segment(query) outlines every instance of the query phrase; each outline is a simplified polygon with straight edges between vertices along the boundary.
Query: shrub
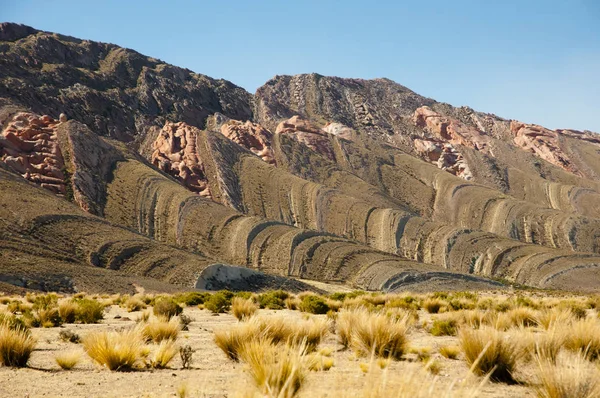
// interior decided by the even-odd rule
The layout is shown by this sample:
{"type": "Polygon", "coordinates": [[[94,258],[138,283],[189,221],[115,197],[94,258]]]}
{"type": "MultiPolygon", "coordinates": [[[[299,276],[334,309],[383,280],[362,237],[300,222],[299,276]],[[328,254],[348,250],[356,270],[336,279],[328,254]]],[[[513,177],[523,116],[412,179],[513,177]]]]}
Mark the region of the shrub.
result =
{"type": "Polygon", "coordinates": [[[59,333],[59,338],[63,341],[65,342],[78,343],[80,342],[80,336],[72,331],[70,330],[61,330],[59,333]]]}
{"type": "Polygon", "coordinates": [[[187,331],[189,330],[189,326],[193,321],[194,320],[190,317],[182,313],[182,314],[179,315],[179,319],[181,326],[181,330],[183,331],[187,331]]]}
{"type": "Polygon", "coordinates": [[[281,290],[276,290],[263,293],[258,296],[258,303],[261,309],[262,308],[277,310],[283,309],[285,305],[285,300],[290,297],[289,293],[281,290]]]}
{"type": "Polygon", "coordinates": [[[435,336],[453,336],[457,334],[457,323],[455,319],[448,318],[446,319],[438,319],[434,320],[430,333],[435,336]]]}
{"type": "Polygon", "coordinates": [[[210,298],[211,294],[207,292],[197,292],[191,291],[193,292],[187,292],[179,294],[180,295],[175,296],[175,301],[179,303],[184,304],[187,306],[197,306],[203,304],[210,298]]]}
{"type": "Polygon", "coordinates": [[[305,296],[299,304],[299,308],[302,312],[306,312],[314,314],[326,314],[330,309],[326,302],[324,298],[317,296],[312,295],[310,296],[305,296]]]}
{"type": "Polygon", "coordinates": [[[184,309],[179,305],[171,298],[162,297],[156,300],[153,308],[153,312],[155,316],[164,318],[168,320],[175,316],[179,315],[184,309]]]}
{"type": "Polygon", "coordinates": [[[335,292],[329,295],[329,297],[330,299],[339,301],[343,302],[348,294],[349,293],[341,292],[335,292]]]}
{"type": "Polygon", "coordinates": [[[78,351],[71,351],[69,352],[65,352],[57,354],[54,359],[61,369],[66,370],[71,370],[79,361],[81,357],[81,353],[78,351]]]}
{"type": "Polygon", "coordinates": [[[513,381],[512,374],[515,368],[516,361],[519,355],[519,351],[514,343],[507,339],[504,333],[492,328],[487,327],[476,330],[474,329],[464,328],[459,331],[459,341],[467,362],[475,374],[482,376],[489,373],[491,380],[498,381],[513,381]]]}
{"type": "Polygon", "coordinates": [[[155,343],[159,343],[165,340],[174,340],[177,338],[180,328],[180,324],[177,320],[173,319],[169,321],[163,321],[159,320],[146,323],[141,327],[141,333],[144,338],[148,341],[152,341],[155,343]]]}
{"type": "Polygon", "coordinates": [[[231,301],[233,297],[233,293],[226,291],[220,291],[215,293],[204,303],[204,307],[208,310],[215,314],[222,313],[226,313],[229,309],[231,305],[231,301]]]}
{"type": "Polygon", "coordinates": [[[444,357],[450,359],[457,359],[460,353],[460,347],[456,346],[448,345],[450,346],[444,346],[439,349],[439,353],[444,357]]]}
{"type": "Polygon", "coordinates": [[[84,298],[82,299],[78,299],[75,301],[78,307],[76,315],[76,321],[85,324],[92,324],[99,323],[99,321],[103,319],[104,305],[95,300],[91,299],[84,298]]]}
{"type": "Polygon", "coordinates": [[[237,297],[234,297],[232,300],[231,310],[233,315],[240,321],[246,320],[253,316],[258,310],[258,305],[254,303],[254,302],[250,300],[237,297]]]}
{"type": "Polygon", "coordinates": [[[87,336],[83,340],[83,346],[85,351],[94,361],[110,370],[117,371],[122,371],[132,369],[142,357],[143,349],[143,340],[138,331],[131,329],[121,332],[108,332],[106,331],[93,333],[87,336]]]}
{"type": "Polygon", "coordinates": [[[29,328],[23,320],[11,314],[0,313],[0,326],[6,326],[12,330],[22,330],[29,334],[29,328]]]}
{"type": "Polygon", "coordinates": [[[157,349],[154,354],[152,359],[149,364],[151,368],[160,369],[165,369],[178,352],[178,348],[173,341],[169,341],[165,340],[160,343],[157,349]]]}
{"type": "Polygon", "coordinates": [[[5,366],[16,367],[25,367],[30,357],[31,353],[35,349],[36,340],[31,337],[30,333],[26,330],[18,328],[17,329],[11,328],[7,323],[3,322],[0,325],[0,363],[5,366]]]}
{"type": "Polygon", "coordinates": [[[543,398],[591,398],[600,396],[600,373],[596,367],[588,362],[583,355],[571,355],[566,359],[557,364],[543,358],[537,357],[539,385],[536,388],[538,397],[543,398]]]}
{"type": "Polygon", "coordinates": [[[182,362],[182,366],[185,370],[190,368],[193,361],[193,356],[194,350],[189,345],[185,345],[185,346],[180,347],[179,351],[181,360],[182,362]]]}

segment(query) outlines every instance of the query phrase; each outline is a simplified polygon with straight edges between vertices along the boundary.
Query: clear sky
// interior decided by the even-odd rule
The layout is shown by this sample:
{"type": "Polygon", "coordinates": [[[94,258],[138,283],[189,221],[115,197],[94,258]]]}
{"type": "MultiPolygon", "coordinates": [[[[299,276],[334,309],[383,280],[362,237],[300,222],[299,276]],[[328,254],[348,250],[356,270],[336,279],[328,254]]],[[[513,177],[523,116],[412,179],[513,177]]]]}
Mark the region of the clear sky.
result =
{"type": "Polygon", "coordinates": [[[252,92],[274,75],[316,72],[325,75],[366,78],[387,77],[423,95],[458,106],[465,105],[501,116],[556,128],[589,129],[600,133],[600,0],[503,0],[356,1],[270,0],[225,1],[83,0],[0,0],[0,20],[23,23],[42,30],[58,32],[80,38],[114,43],[212,77],[228,79],[252,92]]]}

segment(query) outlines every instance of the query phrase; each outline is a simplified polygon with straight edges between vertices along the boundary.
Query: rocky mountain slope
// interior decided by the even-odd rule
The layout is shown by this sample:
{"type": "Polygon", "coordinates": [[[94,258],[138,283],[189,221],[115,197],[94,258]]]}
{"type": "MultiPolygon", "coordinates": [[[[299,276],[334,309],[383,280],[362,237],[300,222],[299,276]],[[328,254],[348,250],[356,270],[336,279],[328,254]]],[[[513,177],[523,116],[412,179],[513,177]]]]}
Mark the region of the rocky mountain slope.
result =
{"type": "Polygon", "coordinates": [[[600,290],[600,136],[589,131],[555,130],[436,102],[387,79],[364,80],[306,75],[274,77],[252,95],[230,82],[212,79],[117,46],[81,40],[7,23],[0,25],[0,282],[37,289],[85,290],[130,290],[134,283],[158,290],[198,287],[219,263],[259,270],[263,287],[290,284],[302,289],[293,278],[310,279],[371,290],[476,289],[501,288],[506,281],[538,287],[577,290],[600,290]]]}

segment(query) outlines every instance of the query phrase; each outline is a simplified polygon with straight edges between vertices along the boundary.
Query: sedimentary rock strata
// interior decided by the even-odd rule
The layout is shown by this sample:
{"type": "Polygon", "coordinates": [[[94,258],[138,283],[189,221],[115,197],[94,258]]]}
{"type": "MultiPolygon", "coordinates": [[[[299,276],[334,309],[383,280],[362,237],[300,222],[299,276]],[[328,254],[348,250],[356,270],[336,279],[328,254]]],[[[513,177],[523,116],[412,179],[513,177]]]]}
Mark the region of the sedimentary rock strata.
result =
{"type": "Polygon", "coordinates": [[[25,179],[34,182],[55,193],[65,195],[66,189],[64,168],[65,164],[58,141],[57,128],[60,122],[46,115],[40,116],[25,112],[19,112],[11,119],[0,135],[0,160],[17,172],[25,179]]]}

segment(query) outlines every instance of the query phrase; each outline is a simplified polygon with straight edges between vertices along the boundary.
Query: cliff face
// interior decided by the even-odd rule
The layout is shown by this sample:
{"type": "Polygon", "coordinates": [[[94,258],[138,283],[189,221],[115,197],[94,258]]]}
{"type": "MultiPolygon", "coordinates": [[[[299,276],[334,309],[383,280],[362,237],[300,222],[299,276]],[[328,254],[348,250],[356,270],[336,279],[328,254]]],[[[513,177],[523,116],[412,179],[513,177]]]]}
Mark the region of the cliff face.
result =
{"type": "Polygon", "coordinates": [[[371,290],[499,288],[493,277],[545,288],[600,290],[600,182],[599,136],[590,132],[552,130],[436,102],[387,79],[364,80],[308,75],[274,77],[252,95],[228,82],[203,76],[116,46],[75,39],[14,24],[0,24],[0,186],[0,257],[7,265],[0,272],[0,281],[37,288],[46,277],[50,286],[66,290],[104,290],[109,277],[121,291],[136,279],[159,290],[193,285],[219,263],[241,266],[277,276],[263,279],[267,285],[290,277],[332,282],[371,290]],[[46,256],[48,266],[34,267],[46,256]]]}

